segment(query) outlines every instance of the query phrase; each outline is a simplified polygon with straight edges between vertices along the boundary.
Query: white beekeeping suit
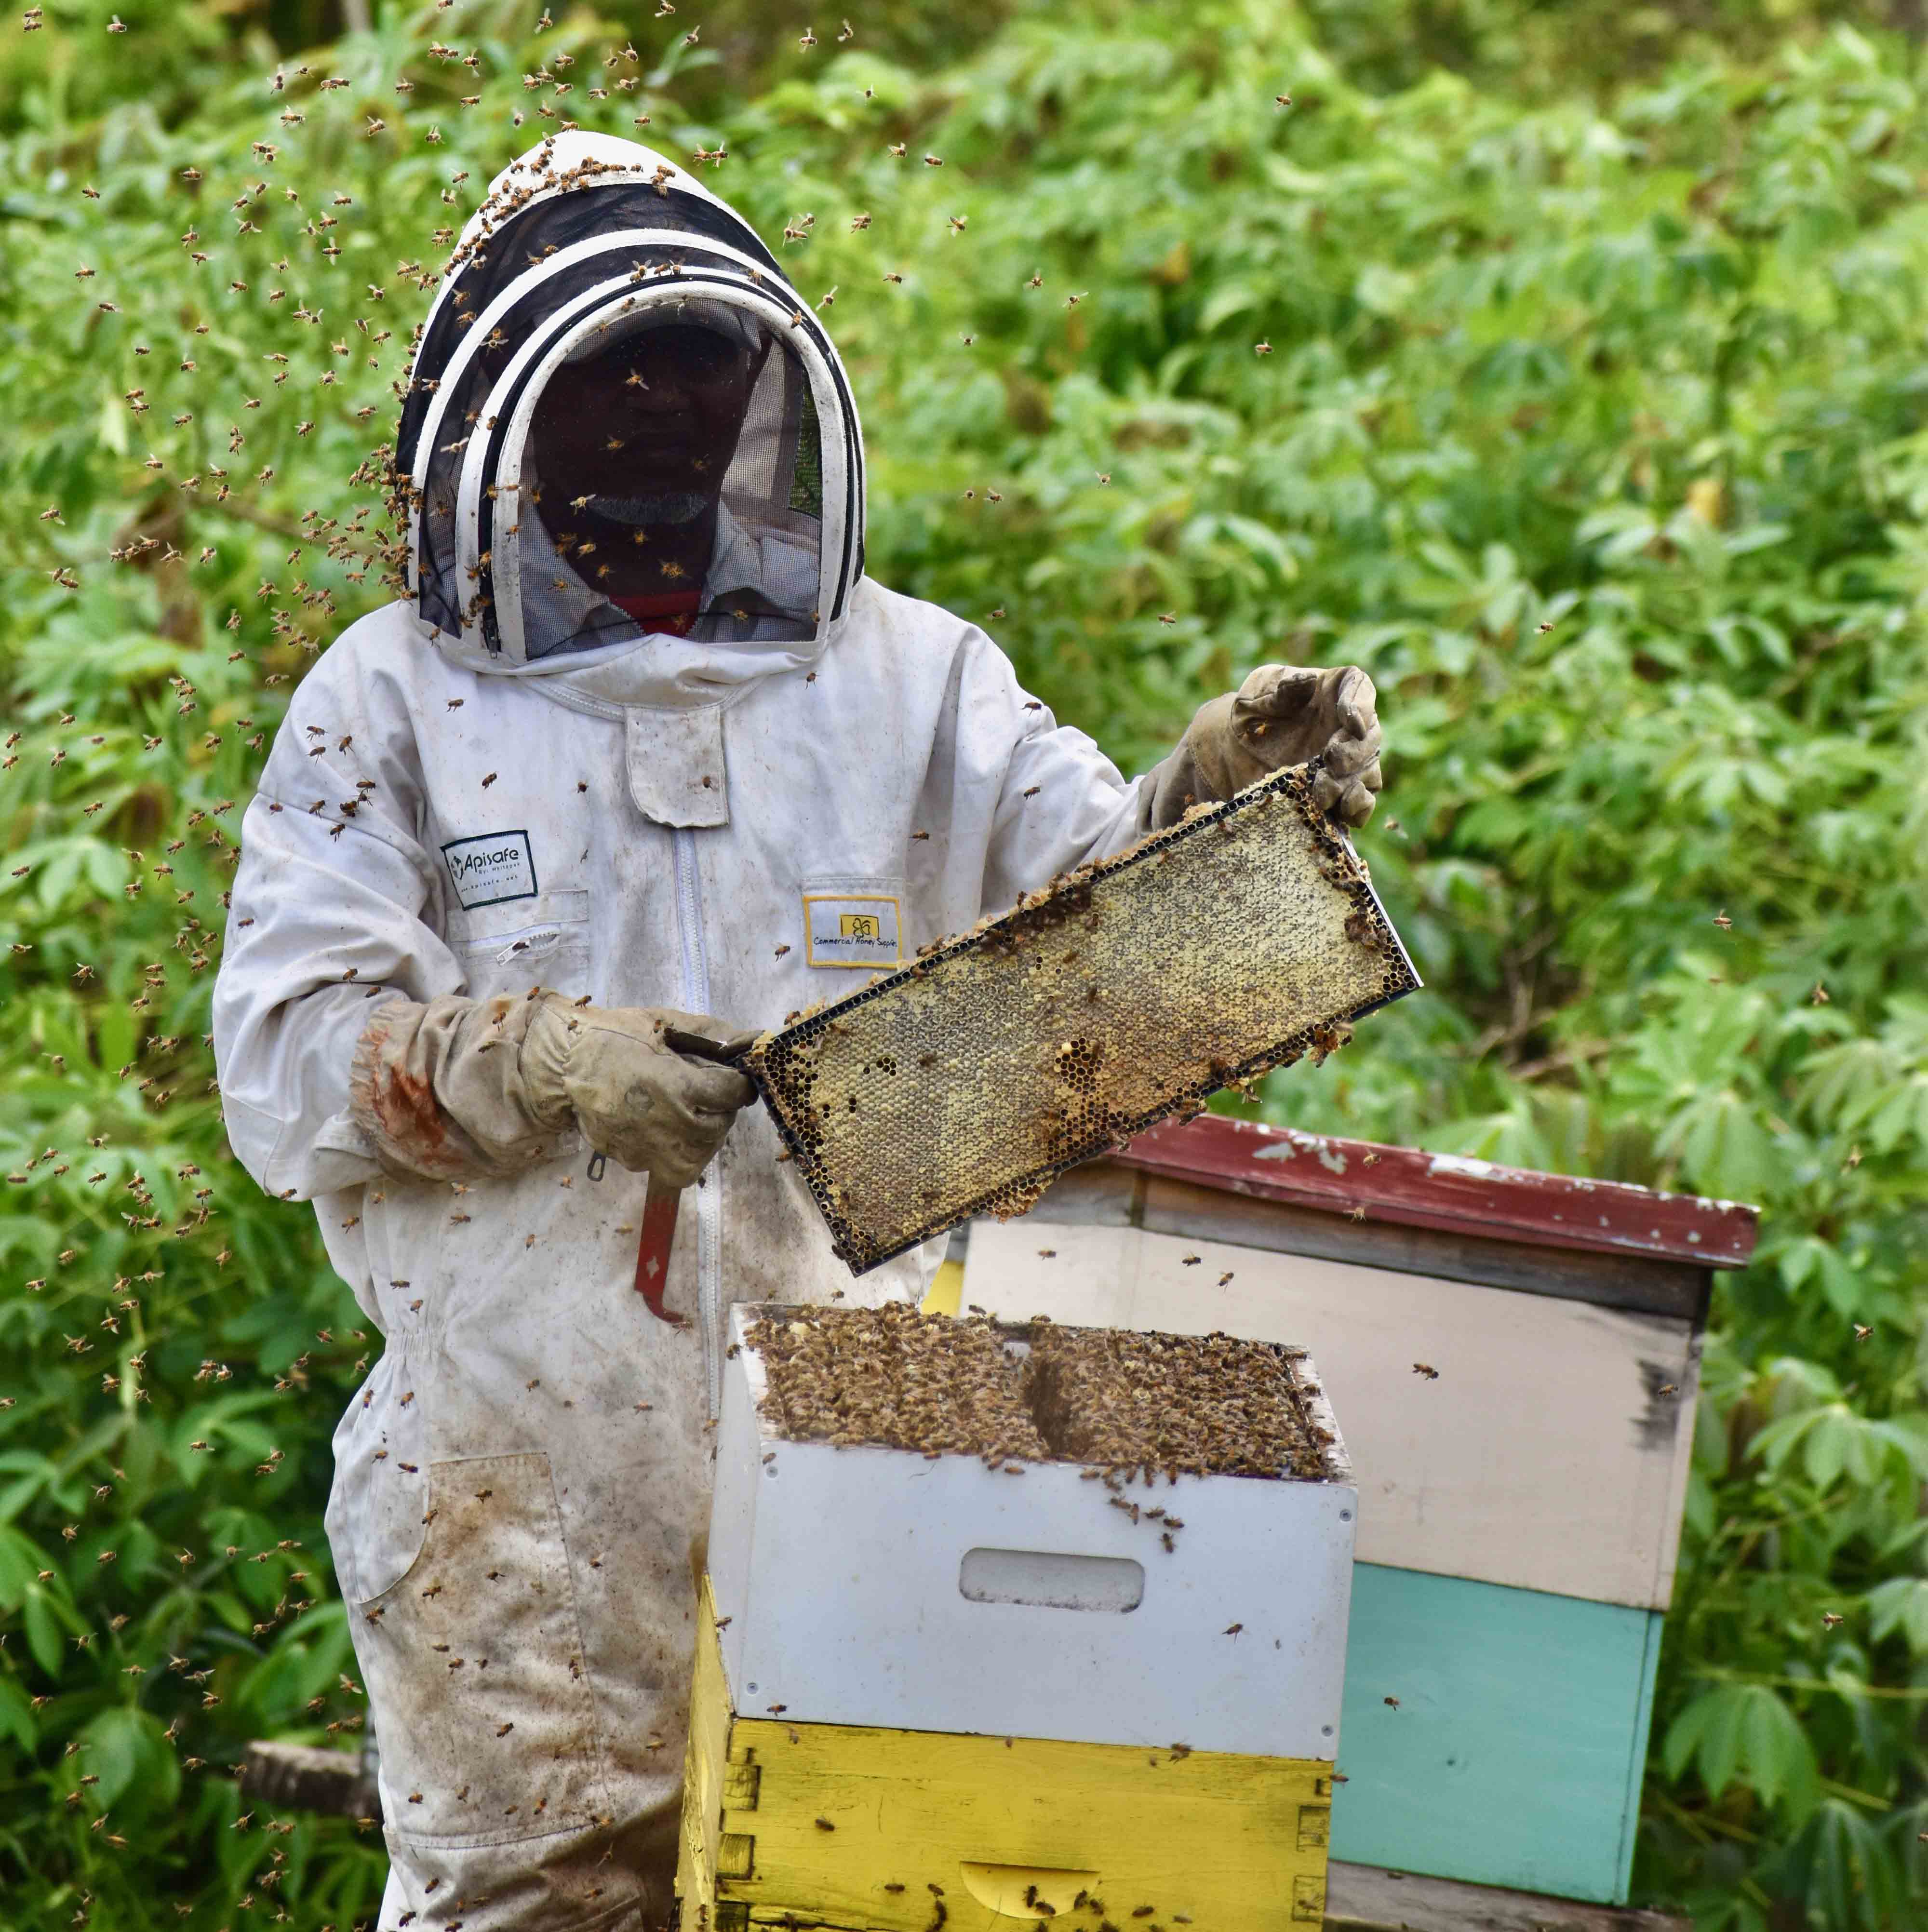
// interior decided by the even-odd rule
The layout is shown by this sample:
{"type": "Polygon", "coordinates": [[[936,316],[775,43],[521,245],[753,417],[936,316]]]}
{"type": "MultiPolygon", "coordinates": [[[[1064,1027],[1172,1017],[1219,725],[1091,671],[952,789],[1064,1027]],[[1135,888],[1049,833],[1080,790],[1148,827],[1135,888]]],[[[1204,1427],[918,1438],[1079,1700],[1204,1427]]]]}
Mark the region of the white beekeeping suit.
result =
{"type": "MultiPolygon", "coordinates": [[[[646,1178],[626,1130],[567,1069],[580,1001],[619,1054],[634,1008],[769,1026],[888,965],[1283,757],[1289,730],[1228,762],[1224,718],[1135,784],[1023,692],[1003,654],[975,626],[863,576],[863,447],[846,376],[830,341],[748,225],[681,170],[632,143],[575,133],[544,143],[500,176],[464,236],[420,340],[395,458],[414,505],[412,594],[352,626],[297,690],[249,810],[214,1020],[228,1136],[264,1189],[314,1203],[329,1255],[387,1344],[337,1430],[328,1531],[376,1724],[391,1865],[384,1931],[553,1932],[661,1923],[669,1911],[694,1624],[691,1571],[706,1524],[724,1309],[732,1300],[916,1298],[937,1257],[915,1251],[853,1282],[762,1110],[744,1106],[683,1205],[658,1317],[634,1288],[646,1178]],[[600,558],[556,531],[572,483],[536,468],[544,392],[632,334],[705,329],[748,398],[720,488],[706,570],[671,620],[648,599],[605,595],[600,558]]],[[[658,535],[686,513],[642,474],[597,512],[658,535]]],[[[1370,688],[1354,673],[1342,705],[1363,783],[1377,785],[1370,688]]],[[[1334,718],[1330,673],[1308,701],[1240,694],[1242,710],[1334,718]]],[[[713,1100],[715,1132],[677,1154],[693,1175],[739,1102],[713,1100]]]]}

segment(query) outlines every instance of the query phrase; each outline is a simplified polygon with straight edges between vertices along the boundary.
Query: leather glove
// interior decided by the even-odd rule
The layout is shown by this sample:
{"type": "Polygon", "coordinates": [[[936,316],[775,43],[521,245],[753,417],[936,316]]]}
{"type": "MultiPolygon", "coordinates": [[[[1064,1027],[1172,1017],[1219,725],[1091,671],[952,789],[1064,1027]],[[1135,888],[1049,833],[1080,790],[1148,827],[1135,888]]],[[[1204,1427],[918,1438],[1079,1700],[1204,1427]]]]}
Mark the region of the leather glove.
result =
{"type": "Polygon", "coordinates": [[[677,1190],[690,1184],[707,1164],[754,1088],[732,1067],[683,1058],[663,1042],[666,1025],[721,1040],[741,1036],[711,1018],[665,1010],[577,1006],[556,993],[512,998],[441,996],[424,1004],[396,999],[376,1006],[358,1042],[350,1080],[351,1112],[389,1172],[443,1179],[477,1174],[507,1177],[557,1155],[567,1130],[577,1126],[592,1148],[677,1190]]]}
{"type": "Polygon", "coordinates": [[[721,1145],[738,1111],[755,1096],[753,1084],[734,1067],[684,1057],[664,1042],[666,1026],[725,1042],[742,1034],[710,1018],[661,1009],[574,1007],[558,994],[540,1000],[520,1052],[520,1068],[534,1118],[544,1126],[562,1124],[571,1112],[589,1145],[632,1171],[647,1171],[654,1180],[679,1190],[693,1184],[721,1145]]]}
{"type": "Polygon", "coordinates": [[[1276,770],[1323,755],[1325,763],[1315,785],[1317,803],[1346,825],[1360,826],[1370,818],[1383,782],[1378,761],[1382,742],[1372,680],[1355,665],[1318,670],[1267,664],[1254,669],[1235,694],[1226,694],[1201,706],[1175,751],[1153,769],[1145,780],[1146,830],[1157,830],[1176,823],[1193,804],[1222,801],[1276,770]]]}

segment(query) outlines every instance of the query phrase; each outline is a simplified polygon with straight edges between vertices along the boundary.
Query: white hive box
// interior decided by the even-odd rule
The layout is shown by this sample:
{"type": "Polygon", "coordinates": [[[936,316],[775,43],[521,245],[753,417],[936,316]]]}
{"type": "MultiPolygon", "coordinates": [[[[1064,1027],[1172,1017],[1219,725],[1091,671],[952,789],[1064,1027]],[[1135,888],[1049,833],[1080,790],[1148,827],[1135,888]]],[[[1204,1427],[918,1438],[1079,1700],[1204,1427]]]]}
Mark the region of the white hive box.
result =
{"type": "Polygon", "coordinates": [[[1158,1522],[1122,1510],[1075,1462],[1027,1462],[1021,1477],[988,1468],[978,1456],[791,1441],[773,1433],[759,1412],[766,1381],[748,1334],[760,1317],[789,1312],[773,1305],[733,1310],[708,1560],[730,1706],[747,1717],[780,1711],[786,1723],[996,1735],[1331,1762],[1337,1752],[1357,1505],[1350,1463],[1310,1360],[1300,1364],[1314,1421],[1331,1436],[1326,1480],[1188,1474],[1124,1492],[1144,1510],[1162,1508],[1184,1526],[1167,1550],[1158,1522]]]}

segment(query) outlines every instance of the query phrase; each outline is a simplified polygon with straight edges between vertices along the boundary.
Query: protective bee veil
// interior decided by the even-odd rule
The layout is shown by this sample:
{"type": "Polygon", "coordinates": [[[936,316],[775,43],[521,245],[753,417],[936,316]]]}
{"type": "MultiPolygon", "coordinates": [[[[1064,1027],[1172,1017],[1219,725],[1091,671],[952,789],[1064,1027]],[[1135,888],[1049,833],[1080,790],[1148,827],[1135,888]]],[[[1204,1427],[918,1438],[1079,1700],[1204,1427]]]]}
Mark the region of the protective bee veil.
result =
{"type": "Polygon", "coordinates": [[[463,234],[420,340],[397,437],[395,472],[409,515],[412,597],[443,649],[478,670],[562,669],[665,632],[697,645],[820,646],[844,614],[862,568],[863,466],[860,435],[846,376],[829,338],[748,224],[693,178],[647,148],[607,136],[561,135],[505,170],[463,234]],[[700,449],[667,394],[665,370],[714,402],[700,449]],[[571,390],[586,364],[608,373],[606,391],[571,390]],[[615,398],[610,416],[562,400],[579,393],[615,398]]]}

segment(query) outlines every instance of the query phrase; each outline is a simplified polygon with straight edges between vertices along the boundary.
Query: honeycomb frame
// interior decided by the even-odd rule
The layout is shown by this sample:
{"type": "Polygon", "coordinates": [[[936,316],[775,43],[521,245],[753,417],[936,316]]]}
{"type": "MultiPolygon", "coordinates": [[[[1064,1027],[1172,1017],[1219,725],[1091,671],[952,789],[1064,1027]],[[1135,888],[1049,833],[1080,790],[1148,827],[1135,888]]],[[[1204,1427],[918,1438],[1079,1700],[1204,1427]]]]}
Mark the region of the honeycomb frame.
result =
{"type": "Polygon", "coordinates": [[[1350,1038],[1352,1023],[1422,984],[1349,841],[1314,801],[1319,760],[1282,770],[1111,856],[1078,868],[965,934],[923,948],[913,962],[757,1041],[744,1060],[830,1232],[833,1250],[858,1276],[970,1217],[1023,1214],[1057,1176],[1175,1114],[1196,1113],[1213,1094],[1311,1054],[1317,1063],[1350,1038]],[[1174,1048],[1163,1037],[1172,1012],[1189,1006],[1189,1034],[1174,1048]],[[1201,946],[1195,920],[1229,908],[1234,916],[1201,946]],[[1282,927],[1274,886],[1308,918],[1282,927]],[[997,1103],[982,1099],[984,1082],[1005,1081],[997,1103]]]}

